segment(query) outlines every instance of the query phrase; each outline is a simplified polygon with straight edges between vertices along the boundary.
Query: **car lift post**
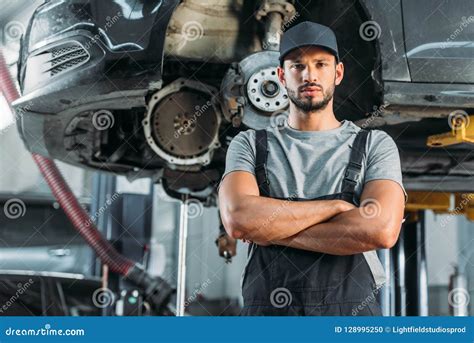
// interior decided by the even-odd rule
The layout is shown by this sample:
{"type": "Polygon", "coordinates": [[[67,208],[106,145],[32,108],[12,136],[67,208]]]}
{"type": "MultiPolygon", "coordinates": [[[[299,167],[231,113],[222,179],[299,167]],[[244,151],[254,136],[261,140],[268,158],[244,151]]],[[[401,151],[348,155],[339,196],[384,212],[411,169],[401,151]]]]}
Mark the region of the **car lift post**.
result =
{"type": "Polygon", "coordinates": [[[178,245],[178,267],[177,290],[177,297],[176,316],[184,316],[185,305],[186,273],[186,253],[187,243],[188,221],[188,206],[187,195],[183,195],[183,196],[180,208],[179,238],[178,245]]]}
{"type": "Polygon", "coordinates": [[[396,244],[392,249],[393,271],[395,298],[394,311],[393,315],[400,316],[406,316],[406,306],[407,302],[406,298],[407,294],[406,285],[406,276],[405,267],[406,263],[405,250],[405,232],[404,234],[405,228],[403,224],[399,237],[399,238],[396,244]]]}
{"type": "Polygon", "coordinates": [[[424,211],[418,211],[412,219],[406,223],[404,228],[405,252],[405,268],[406,290],[406,314],[409,316],[428,316],[428,289],[427,270],[426,257],[425,234],[425,224],[424,211]]]}

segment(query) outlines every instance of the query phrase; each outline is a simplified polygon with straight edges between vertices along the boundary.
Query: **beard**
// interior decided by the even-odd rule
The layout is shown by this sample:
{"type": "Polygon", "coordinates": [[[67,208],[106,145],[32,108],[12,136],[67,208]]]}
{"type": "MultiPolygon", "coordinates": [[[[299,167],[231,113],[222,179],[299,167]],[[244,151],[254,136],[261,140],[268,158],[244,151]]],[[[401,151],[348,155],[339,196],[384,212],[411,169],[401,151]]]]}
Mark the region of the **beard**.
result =
{"type": "Polygon", "coordinates": [[[297,97],[297,91],[287,88],[287,93],[290,100],[295,106],[305,112],[312,112],[320,110],[326,108],[329,103],[333,97],[335,88],[335,84],[331,87],[326,90],[320,85],[311,83],[310,84],[306,84],[298,88],[299,92],[300,91],[305,88],[310,86],[319,87],[322,89],[323,99],[319,101],[315,100],[310,97],[297,97]]]}

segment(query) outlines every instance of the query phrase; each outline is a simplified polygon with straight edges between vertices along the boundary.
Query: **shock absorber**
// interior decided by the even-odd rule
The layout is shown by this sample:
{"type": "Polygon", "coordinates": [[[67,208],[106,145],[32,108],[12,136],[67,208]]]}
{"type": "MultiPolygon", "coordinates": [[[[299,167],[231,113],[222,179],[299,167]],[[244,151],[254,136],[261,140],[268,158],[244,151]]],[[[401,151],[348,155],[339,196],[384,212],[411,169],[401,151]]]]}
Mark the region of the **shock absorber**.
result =
{"type": "Polygon", "coordinates": [[[278,51],[279,49],[281,36],[284,30],[284,26],[296,17],[296,11],[292,2],[284,0],[263,0],[256,14],[256,19],[262,21],[264,18],[265,30],[265,34],[262,40],[262,46],[264,50],[278,51]]]}

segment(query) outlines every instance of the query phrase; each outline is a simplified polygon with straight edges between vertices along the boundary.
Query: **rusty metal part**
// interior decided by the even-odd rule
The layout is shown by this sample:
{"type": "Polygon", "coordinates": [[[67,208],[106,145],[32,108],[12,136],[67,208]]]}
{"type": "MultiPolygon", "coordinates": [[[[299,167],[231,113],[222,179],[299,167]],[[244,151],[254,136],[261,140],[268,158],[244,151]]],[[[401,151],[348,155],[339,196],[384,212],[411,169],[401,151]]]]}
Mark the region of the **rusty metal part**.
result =
{"type": "Polygon", "coordinates": [[[251,53],[260,49],[253,41],[253,25],[240,26],[239,14],[243,8],[243,0],[230,1],[214,0],[205,1],[197,0],[184,0],[178,6],[171,17],[166,34],[165,47],[165,55],[188,59],[203,60],[208,62],[229,63],[233,61],[240,60],[251,53]],[[246,40],[245,42],[239,41],[243,36],[246,40]]]}
{"type": "Polygon", "coordinates": [[[241,92],[241,88],[244,86],[245,82],[239,63],[233,62],[222,81],[221,90],[223,113],[224,118],[228,121],[233,123],[233,127],[239,127],[242,121],[243,113],[243,107],[246,102],[244,95],[241,92]]]}

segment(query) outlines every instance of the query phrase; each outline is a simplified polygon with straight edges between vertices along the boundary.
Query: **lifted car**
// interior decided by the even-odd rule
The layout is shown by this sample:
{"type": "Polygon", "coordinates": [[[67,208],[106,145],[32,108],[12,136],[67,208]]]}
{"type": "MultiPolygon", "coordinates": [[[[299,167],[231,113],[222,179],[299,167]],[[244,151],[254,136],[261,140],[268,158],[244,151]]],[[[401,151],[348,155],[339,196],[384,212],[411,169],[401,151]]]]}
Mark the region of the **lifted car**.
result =
{"type": "Polygon", "coordinates": [[[450,191],[471,191],[474,186],[470,172],[474,167],[471,145],[458,144],[435,149],[426,145],[429,135],[451,131],[452,122],[466,126],[474,109],[474,24],[474,17],[465,17],[465,13],[474,13],[474,1],[462,0],[455,7],[441,0],[339,0],[335,1],[223,0],[150,0],[122,1],[87,0],[61,1],[51,0],[41,5],[33,15],[21,45],[18,75],[22,96],[14,105],[21,116],[20,133],[29,151],[80,166],[125,175],[131,178],[148,177],[162,183],[167,193],[179,199],[186,194],[202,199],[207,205],[215,204],[215,191],[224,169],[226,148],[231,139],[241,130],[256,129],[278,124],[287,116],[288,98],[275,73],[280,35],[285,29],[301,21],[310,20],[331,26],[337,34],[341,58],[347,74],[335,94],[335,111],[338,118],[351,120],[364,127],[386,130],[395,139],[400,149],[406,189],[450,191]]]}

